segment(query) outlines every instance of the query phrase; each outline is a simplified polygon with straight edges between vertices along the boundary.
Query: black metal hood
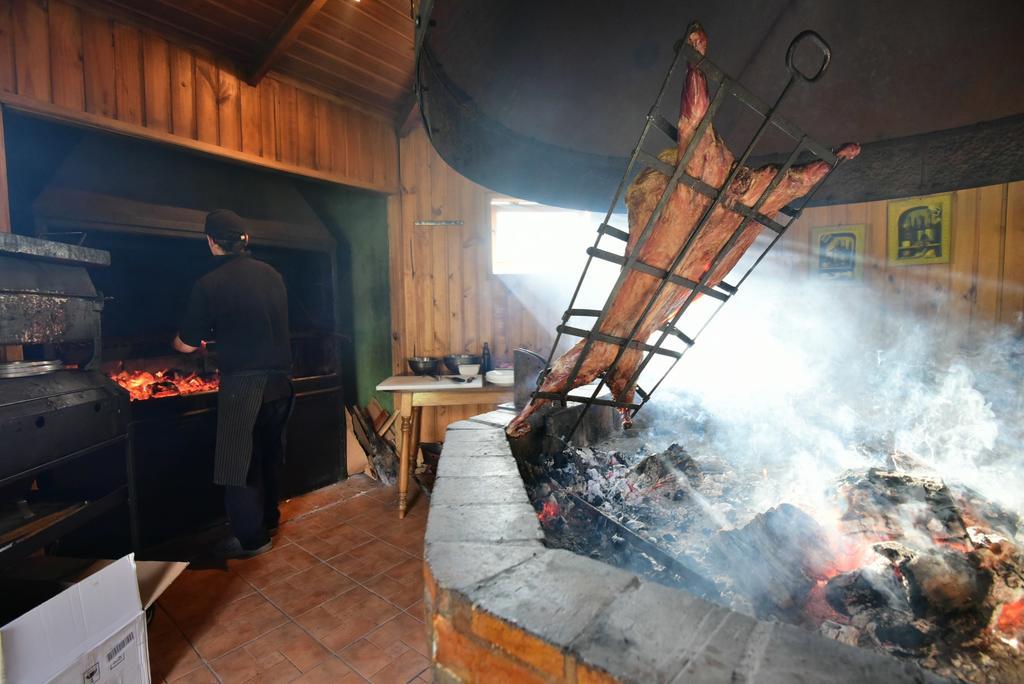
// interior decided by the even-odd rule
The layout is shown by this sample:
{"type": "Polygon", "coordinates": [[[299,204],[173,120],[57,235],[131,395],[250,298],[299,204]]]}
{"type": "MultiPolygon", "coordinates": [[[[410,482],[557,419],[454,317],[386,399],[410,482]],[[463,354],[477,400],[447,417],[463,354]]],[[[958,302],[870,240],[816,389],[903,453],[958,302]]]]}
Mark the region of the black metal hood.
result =
{"type": "MultiPolygon", "coordinates": [[[[815,202],[836,203],[918,194],[1024,178],[1024,40],[1024,4],[1005,0],[982,3],[916,0],[910,2],[785,0],[700,2],[696,0],[599,0],[591,3],[436,0],[419,68],[422,108],[434,145],[445,160],[464,175],[497,191],[557,205],[605,209],[677,42],[690,20],[698,19],[708,31],[710,59],[769,102],[785,82],[784,54],[791,39],[804,29],[814,29],[830,43],[834,55],[828,72],[819,83],[800,85],[781,112],[815,138],[833,146],[846,141],[866,143],[860,159],[839,169],[815,202]]],[[[733,149],[742,149],[755,124],[740,108],[720,112],[715,125],[733,149]]],[[[769,160],[782,147],[769,137],[757,153],[769,160]]],[[[679,73],[670,93],[681,89],[679,73]]]]}
{"type": "MultiPolygon", "coordinates": [[[[202,238],[206,213],[216,208],[232,208],[246,220],[253,244],[333,251],[336,242],[290,178],[241,166],[226,167],[224,163],[160,146],[111,135],[84,133],[77,139],[31,204],[37,231],[87,230],[92,229],[202,238]],[[225,182],[225,172],[230,172],[230,182],[225,182]]],[[[34,131],[39,122],[21,122],[34,131]]]]}

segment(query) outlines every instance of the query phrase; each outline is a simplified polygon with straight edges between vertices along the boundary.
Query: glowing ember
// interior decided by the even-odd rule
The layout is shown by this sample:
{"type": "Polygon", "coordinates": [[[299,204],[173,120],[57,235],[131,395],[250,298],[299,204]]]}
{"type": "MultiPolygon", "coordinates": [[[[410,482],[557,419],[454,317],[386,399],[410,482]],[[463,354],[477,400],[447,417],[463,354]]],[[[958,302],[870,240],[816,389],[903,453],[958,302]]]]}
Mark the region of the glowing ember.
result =
{"type": "Polygon", "coordinates": [[[122,371],[109,377],[129,392],[132,401],[159,398],[204,392],[217,391],[219,386],[219,376],[205,378],[195,373],[183,373],[171,370],[164,370],[155,372],[141,371],[122,371]]]}
{"type": "Polygon", "coordinates": [[[1024,633],[1024,598],[1012,603],[1008,603],[1003,605],[996,623],[996,629],[1001,632],[1008,635],[1013,636],[1024,633]]]}
{"type": "Polygon", "coordinates": [[[541,523],[545,523],[554,518],[558,517],[560,513],[560,508],[556,501],[550,500],[545,502],[541,511],[538,515],[538,517],[541,523]]]}

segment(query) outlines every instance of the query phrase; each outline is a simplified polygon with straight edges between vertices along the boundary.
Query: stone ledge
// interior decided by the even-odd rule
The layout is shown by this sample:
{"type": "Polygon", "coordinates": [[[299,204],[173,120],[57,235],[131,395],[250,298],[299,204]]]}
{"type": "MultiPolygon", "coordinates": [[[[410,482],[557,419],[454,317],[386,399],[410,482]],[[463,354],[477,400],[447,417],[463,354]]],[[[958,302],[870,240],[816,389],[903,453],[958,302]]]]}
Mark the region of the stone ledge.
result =
{"type": "Polygon", "coordinates": [[[475,475],[443,478],[437,481],[431,496],[431,504],[442,506],[451,506],[475,504],[512,503],[529,504],[529,500],[524,488],[517,486],[520,482],[517,472],[510,475],[484,476],[475,475]]]}
{"type": "Polygon", "coordinates": [[[437,472],[437,482],[450,478],[483,477],[506,477],[512,482],[518,484],[518,489],[523,490],[522,481],[515,463],[509,459],[485,455],[467,456],[453,454],[446,459],[442,457],[439,462],[437,472]]]}
{"type": "Polygon", "coordinates": [[[428,519],[425,547],[427,629],[435,659],[435,677],[442,682],[499,681],[599,683],[622,682],[715,682],[754,681],[772,684],[797,681],[927,683],[945,681],[908,663],[832,641],[796,627],[762,622],[670,588],[644,581],[629,572],[566,551],[544,548],[542,531],[501,427],[458,425],[447,433],[428,519]]]}
{"type": "Polygon", "coordinates": [[[512,504],[475,504],[467,506],[431,506],[425,538],[426,545],[438,542],[490,542],[499,544],[511,541],[542,541],[544,536],[534,515],[533,508],[528,504],[516,503],[512,504]]]}

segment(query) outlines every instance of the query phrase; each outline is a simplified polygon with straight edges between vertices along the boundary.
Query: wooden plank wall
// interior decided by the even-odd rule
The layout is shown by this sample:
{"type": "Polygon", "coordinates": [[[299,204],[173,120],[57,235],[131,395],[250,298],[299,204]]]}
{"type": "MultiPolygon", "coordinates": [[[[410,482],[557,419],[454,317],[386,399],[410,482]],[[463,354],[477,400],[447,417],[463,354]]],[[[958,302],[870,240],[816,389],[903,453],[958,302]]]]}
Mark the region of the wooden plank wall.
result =
{"type": "MultiPolygon", "coordinates": [[[[522,346],[547,352],[552,339],[531,312],[531,303],[519,300],[490,270],[490,191],[456,174],[435,152],[421,126],[400,140],[401,196],[393,197],[389,206],[389,236],[391,255],[393,367],[396,373],[407,373],[406,358],[413,355],[440,356],[458,352],[479,353],[484,342],[488,342],[496,363],[512,360],[512,349],[522,346]],[[463,220],[463,226],[414,226],[417,220],[463,220]]],[[[428,409],[423,412],[423,441],[441,441],[448,423],[490,410],[490,405],[428,409]]]]}
{"type": "Polygon", "coordinates": [[[865,246],[864,283],[883,294],[893,311],[919,314],[961,330],[968,328],[981,335],[995,324],[1011,326],[1023,333],[1024,301],[1024,181],[962,190],[953,193],[951,261],[947,264],[900,266],[889,265],[887,257],[887,201],[882,201],[808,209],[792,227],[780,244],[784,256],[771,258],[788,258],[795,273],[811,275],[810,236],[813,227],[865,224],[865,246]]]}
{"type": "Polygon", "coordinates": [[[238,66],[195,48],[173,44],[156,34],[122,23],[85,6],[60,0],[0,0],[0,101],[7,105],[65,121],[103,128],[310,177],[386,192],[397,191],[397,139],[390,121],[337,99],[271,75],[254,88],[245,83],[238,66]]]}
{"type": "MultiPolygon", "coordinates": [[[[490,192],[458,175],[436,155],[421,127],[400,140],[401,196],[393,198],[389,207],[394,371],[406,373],[405,359],[413,354],[440,355],[457,351],[478,352],[484,340],[489,342],[498,360],[511,360],[511,350],[519,345],[548,352],[552,320],[543,326],[531,312],[544,309],[538,303],[519,299],[490,270],[490,192]],[[465,220],[462,227],[415,227],[415,220],[465,220]]],[[[789,260],[793,277],[810,277],[810,230],[816,226],[865,224],[867,233],[864,281],[896,302],[893,311],[913,311],[960,327],[969,326],[983,334],[995,323],[1020,327],[1024,309],[1024,182],[954,192],[952,263],[943,265],[889,267],[886,257],[886,201],[808,209],[787,234],[771,260],[789,260]]],[[[490,407],[476,406],[424,413],[424,441],[442,440],[447,423],[482,412],[490,407]]]]}

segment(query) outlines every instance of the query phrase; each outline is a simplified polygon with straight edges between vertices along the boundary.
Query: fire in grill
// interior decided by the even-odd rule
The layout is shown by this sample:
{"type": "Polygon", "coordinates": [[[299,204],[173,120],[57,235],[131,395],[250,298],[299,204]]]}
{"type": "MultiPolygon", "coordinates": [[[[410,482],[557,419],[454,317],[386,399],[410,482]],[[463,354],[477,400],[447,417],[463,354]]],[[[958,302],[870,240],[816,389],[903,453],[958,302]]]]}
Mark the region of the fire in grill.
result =
{"type": "Polygon", "coordinates": [[[765,474],[746,476],[725,460],[696,458],[676,443],[663,451],[648,455],[631,440],[597,448],[571,447],[548,462],[532,491],[538,516],[552,544],[623,565],[663,583],[678,586],[755,617],[800,625],[842,642],[914,660],[929,669],[967,681],[1017,681],[1024,676],[1024,554],[1021,550],[1022,519],[969,488],[948,484],[906,454],[869,454],[880,466],[846,472],[832,483],[828,499],[817,508],[781,503],[759,512],[757,492],[765,474]],[[714,591],[692,581],[695,576],[711,581],[714,591]]]}
{"type": "Polygon", "coordinates": [[[124,370],[108,375],[112,380],[129,392],[131,401],[137,401],[206,392],[216,392],[219,387],[219,377],[218,373],[206,374],[183,371],[176,369],[167,369],[152,372],[139,370],[133,371],[124,370]]]}

